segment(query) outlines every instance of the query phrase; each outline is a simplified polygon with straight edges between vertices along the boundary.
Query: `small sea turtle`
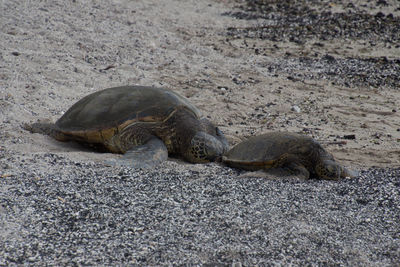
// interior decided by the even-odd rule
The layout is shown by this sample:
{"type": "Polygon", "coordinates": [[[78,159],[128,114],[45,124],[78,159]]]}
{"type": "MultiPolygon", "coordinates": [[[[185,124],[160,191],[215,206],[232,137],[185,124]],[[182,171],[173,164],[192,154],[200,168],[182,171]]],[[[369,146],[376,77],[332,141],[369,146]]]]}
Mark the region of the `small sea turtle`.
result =
{"type": "Polygon", "coordinates": [[[312,138],[300,134],[285,132],[270,132],[262,135],[251,137],[235,146],[223,156],[222,160],[229,166],[249,170],[257,170],[277,168],[284,168],[307,179],[313,176],[323,179],[337,179],[345,177],[353,177],[357,174],[341,166],[335,161],[332,155],[322,148],[320,144],[312,138]]]}
{"type": "Polygon", "coordinates": [[[178,155],[190,162],[197,163],[212,161],[220,157],[228,148],[228,144],[222,132],[209,121],[201,116],[199,110],[183,97],[168,89],[140,86],[125,86],[106,89],[86,96],[72,106],[55,124],[38,122],[31,125],[25,125],[24,128],[33,132],[47,134],[60,141],[77,141],[83,143],[95,144],[102,147],[111,152],[124,154],[124,156],[116,162],[108,162],[114,164],[130,165],[135,168],[142,168],[154,166],[167,159],[168,153],[178,155]]]}

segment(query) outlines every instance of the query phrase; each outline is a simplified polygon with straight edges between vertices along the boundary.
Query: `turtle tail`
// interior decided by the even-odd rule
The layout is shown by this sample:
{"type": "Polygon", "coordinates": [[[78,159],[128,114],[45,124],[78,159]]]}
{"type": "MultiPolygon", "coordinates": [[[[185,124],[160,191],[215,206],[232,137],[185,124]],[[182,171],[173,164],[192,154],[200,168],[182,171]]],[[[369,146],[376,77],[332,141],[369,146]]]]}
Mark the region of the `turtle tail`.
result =
{"type": "Polygon", "coordinates": [[[33,133],[39,133],[44,135],[48,135],[54,138],[59,141],[67,141],[69,140],[67,136],[60,131],[54,123],[42,122],[38,122],[30,124],[25,122],[22,126],[22,128],[33,133]]]}

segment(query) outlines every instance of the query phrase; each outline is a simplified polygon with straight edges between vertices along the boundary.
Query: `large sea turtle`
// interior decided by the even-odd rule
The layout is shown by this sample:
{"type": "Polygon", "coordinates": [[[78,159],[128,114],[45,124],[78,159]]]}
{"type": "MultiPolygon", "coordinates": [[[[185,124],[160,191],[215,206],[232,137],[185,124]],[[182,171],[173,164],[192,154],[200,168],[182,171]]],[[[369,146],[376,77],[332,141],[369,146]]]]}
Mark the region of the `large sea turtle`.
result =
{"type": "Polygon", "coordinates": [[[151,167],[167,159],[168,154],[175,154],[190,162],[196,163],[212,161],[220,157],[228,148],[228,144],[222,132],[208,120],[201,117],[199,110],[183,97],[168,89],[142,86],[123,86],[98,91],[83,98],[72,106],[55,124],[38,122],[24,127],[32,132],[47,134],[60,141],[74,141],[99,145],[109,151],[115,153],[123,153],[123,157],[115,162],[107,162],[125,165],[129,165],[135,168],[151,167]]]}
{"type": "Polygon", "coordinates": [[[337,163],[331,154],[326,151],[319,143],[312,138],[304,135],[287,132],[271,132],[261,135],[252,137],[238,144],[226,153],[222,158],[223,162],[232,167],[250,170],[257,170],[279,168],[284,168],[295,174],[307,179],[314,176],[323,179],[337,179],[345,177],[354,177],[356,173],[345,168],[337,163]]]}

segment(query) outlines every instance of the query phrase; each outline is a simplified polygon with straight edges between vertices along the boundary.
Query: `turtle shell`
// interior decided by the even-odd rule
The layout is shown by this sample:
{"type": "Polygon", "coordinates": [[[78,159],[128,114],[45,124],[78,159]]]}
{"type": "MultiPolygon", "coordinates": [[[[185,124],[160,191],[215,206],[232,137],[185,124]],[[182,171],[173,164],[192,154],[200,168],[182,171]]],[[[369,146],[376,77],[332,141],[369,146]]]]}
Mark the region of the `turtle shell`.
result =
{"type": "Polygon", "coordinates": [[[319,154],[323,149],[318,142],[311,138],[300,134],[285,132],[272,132],[261,135],[252,137],[238,144],[225,154],[223,158],[224,162],[234,167],[242,168],[250,170],[264,169],[274,167],[274,164],[285,154],[290,154],[292,158],[298,158],[299,162],[312,162],[319,154]]]}
{"type": "Polygon", "coordinates": [[[171,114],[179,108],[184,108],[193,113],[195,117],[200,117],[200,111],[185,98],[168,89],[142,86],[125,86],[105,89],[86,96],[73,105],[56,123],[57,128],[67,135],[75,137],[84,141],[102,143],[120,131],[127,126],[135,122],[156,122],[161,123],[167,119],[171,114]]]}

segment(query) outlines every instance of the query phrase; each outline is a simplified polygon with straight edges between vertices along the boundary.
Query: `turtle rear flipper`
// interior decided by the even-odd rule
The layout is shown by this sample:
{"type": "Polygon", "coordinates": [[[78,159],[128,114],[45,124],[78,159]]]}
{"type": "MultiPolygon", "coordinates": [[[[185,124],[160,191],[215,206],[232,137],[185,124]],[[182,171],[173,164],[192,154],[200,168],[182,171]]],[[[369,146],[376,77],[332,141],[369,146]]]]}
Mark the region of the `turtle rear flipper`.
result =
{"type": "Polygon", "coordinates": [[[168,152],[167,148],[162,140],[158,138],[154,137],[144,144],[142,145],[134,146],[127,151],[120,159],[114,160],[107,160],[105,163],[112,166],[127,166],[138,169],[140,168],[147,169],[152,168],[158,165],[164,161],[168,158],[168,152]]]}
{"type": "Polygon", "coordinates": [[[32,133],[38,133],[51,136],[52,137],[59,141],[68,141],[71,139],[70,138],[59,130],[57,126],[53,123],[39,121],[31,124],[25,123],[22,124],[22,128],[32,133]]]}

